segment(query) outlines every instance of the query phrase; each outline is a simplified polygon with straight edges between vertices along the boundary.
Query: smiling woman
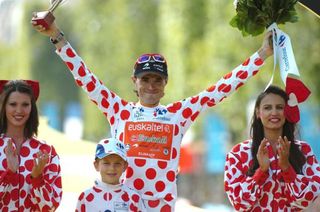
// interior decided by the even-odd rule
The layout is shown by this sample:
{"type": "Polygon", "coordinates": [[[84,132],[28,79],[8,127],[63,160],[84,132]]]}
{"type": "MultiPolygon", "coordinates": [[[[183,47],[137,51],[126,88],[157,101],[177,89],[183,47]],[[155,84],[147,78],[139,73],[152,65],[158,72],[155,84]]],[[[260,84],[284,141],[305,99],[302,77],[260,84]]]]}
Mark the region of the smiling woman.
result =
{"type": "Polygon", "coordinates": [[[10,81],[2,80],[0,82],[0,165],[0,211],[54,211],[59,206],[62,195],[62,190],[59,158],[53,146],[47,144],[43,141],[38,140],[35,136],[37,135],[39,122],[36,101],[39,95],[39,83],[34,81],[14,80],[10,81]]]}
{"type": "Polygon", "coordinates": [[[233,207],[238,211],[259,211],[263,210],[288,211],[299,211],[305,209],[319,196],[320,184],[320,167],[314,154],[311,148],[307,142],[295,139],[295,123],[288,121],[287,116],[284,112],[284,110],[288,97],[285,91],[278,87],[274,86],[270,86],[258,96],[253,114],[251,129],[252,138],[234,146],[227,156],[225,168],[225,190],[233,207]]]}

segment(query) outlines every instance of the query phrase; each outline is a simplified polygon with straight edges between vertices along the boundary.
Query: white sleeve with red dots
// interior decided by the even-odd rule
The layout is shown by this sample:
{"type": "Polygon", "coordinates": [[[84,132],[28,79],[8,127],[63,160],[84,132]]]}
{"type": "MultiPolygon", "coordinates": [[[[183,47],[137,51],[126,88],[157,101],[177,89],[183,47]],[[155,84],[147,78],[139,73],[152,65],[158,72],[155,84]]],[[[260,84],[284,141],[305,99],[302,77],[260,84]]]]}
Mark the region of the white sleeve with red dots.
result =
{"type": "Polygon", "coordinates": [[[216,105],[222,101],[238,89],[248,81],[251,77],[256,75],[264,64],[263,60],[260,58],[258,53],[254,53],[252,56],[247,59],[241,64],[235,68],[230,72],[224,75],[222,78],[205,90],[199,93],[199,94],[171,104],[167,106],[168,111],[178,114],[181,114],[180,122],[184,123],[184,128],[188,129],[191,124],[193,123],[200,113],[208,108],[216,105]]]}
{"type": "Polygon", "coordinates": [[[26,140],[21,146],[19,158],[19,168],[15,174],[7,170],[6,157],[3,153],[8,141],[9,141],[8,137],[0,137],[0,173],[1,177],[0,182],[0,211],[46,211],[55,210],[60,204],[62,196],[62,190],[59,158],[53,147],[45,143],[34,138],[26,140]],[[34,160],[33,156],[40,151],[47,151],[50,155],[50,159],[48,163],[45,167],[42,176],[38,178],[32,179],[31,176],[34,160]]]}
{"type": "Polygon", "coordinates": [[[306,159],[306,162],[302,168],[302,174],[296,174],[293,169],[292,174],[289,174],[288,178],[292,178],[292,176],[295,176],[291,182],[286,182],[286,188],[285,192],[288,192],[292,200],[292,205],[298,209],[304,209],[308,207],[320,194],[320,166],[309,144],[303,141],[295,141],[299,144],[300,148],[306,159]]]}
{"type": "Polygon", "coordinates": [[[82,88],[87,94],[91,101],[95,103],[104,114],[112,125],[113,121],[114,123],[114,118],[113,113],[117,112],[121,106],[123,107],[127,105],[127,103],[114,93],[107,88],[89,69],[85,64],[82,59],[71,46],[72,45],[68,44],[55,52],[62,58],[65,63],[72,74],[78,86],[82,87],[82,88]]]}
{"type": "Polygon", "coordinates": [[[60,168],[60,162],[59,157],[56,152],[54,146],[47,146],[48,149],[50,149],[49,156],[50,154],[50,159],[46,167],[45,167],[43,175],[39,178],[35,179],[31,179],[31,191],[30,193],[32,202],[37,205],[43,210],[55,208],[56,209],[59,205],[61,201],[62,195],[62,188],[60,168]]]}
{"type": "Polygon", "coordinates": [[[251,141],[246,141],[238,144],[228,153],[226,160],[224,179],[225,186],[225,190],[231,203],[237,211],[273,210],[277,211],[300,210],[306,209],[319,195],[320,187],[320,167],[310,147],[307,143],[300,141],[296,141],[307,160],[302,169],[302,174],[297,174],[291,166],[286,174],[278,167],[278,158],[273,154],[271,145],[267,145],[269,154],[270,166],[268,172],[264,173],[258,168],[253,177],[247,176],[247,171],[252,163],[251,146],[251,141]]]}
{"type": "Polygon", "coordinates": [[[259,198],[261,198],[262,187],[264,182],[257,183],[254,178],[246,175],[250,158],[250,151],[245,149],[248,149],[247,143],[243,144],[238,144],[227,154],[226,158],[224,178],[224,182],[225,190],[227,194],[230,201],[235,209],[241,211],[247,211],[251,210],[259,198]]]}

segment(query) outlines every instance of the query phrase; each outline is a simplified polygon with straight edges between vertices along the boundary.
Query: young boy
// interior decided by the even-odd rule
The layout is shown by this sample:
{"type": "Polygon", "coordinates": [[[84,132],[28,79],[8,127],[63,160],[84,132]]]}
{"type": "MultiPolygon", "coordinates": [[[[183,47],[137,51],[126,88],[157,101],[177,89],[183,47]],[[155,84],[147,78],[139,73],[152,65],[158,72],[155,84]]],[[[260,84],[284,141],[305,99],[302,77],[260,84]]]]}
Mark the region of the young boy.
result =
{"type": "Polygon", "coordinates": [[[114,212],[119,211],[146,211],[140,195],[135,191],[120,183],[120,177],[126,169],[128,165],[127,160],[125,146],[115,138],[102,139],[97,145],[95,156],[94,166],[97,172],[100,172],[101,179],[97,179],[93,187],[86,190],[80,194],[77,204],[76,212],[85,212],[110,211],[114,212]]]}

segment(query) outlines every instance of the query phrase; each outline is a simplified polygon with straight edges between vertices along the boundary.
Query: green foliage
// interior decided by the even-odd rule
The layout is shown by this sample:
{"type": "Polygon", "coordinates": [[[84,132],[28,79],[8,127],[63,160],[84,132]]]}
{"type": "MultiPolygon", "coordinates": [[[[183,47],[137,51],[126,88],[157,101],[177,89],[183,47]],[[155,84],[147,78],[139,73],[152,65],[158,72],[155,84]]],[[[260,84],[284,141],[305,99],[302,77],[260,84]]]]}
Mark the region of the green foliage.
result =
{"type": "Polygon", "coordinates": [[[244,37],[249,35],[256,36],[264,32],[265,28],[271,25],[272,23],[283,24],[287,22],[297,22],[298,18],[297,13],[294,7],[298,0],[263,0],[265,1],[257,0],[238,0],[236,4],[236,15],[231,19],[230,24],[232,26],[239,29],[244,37]]]}

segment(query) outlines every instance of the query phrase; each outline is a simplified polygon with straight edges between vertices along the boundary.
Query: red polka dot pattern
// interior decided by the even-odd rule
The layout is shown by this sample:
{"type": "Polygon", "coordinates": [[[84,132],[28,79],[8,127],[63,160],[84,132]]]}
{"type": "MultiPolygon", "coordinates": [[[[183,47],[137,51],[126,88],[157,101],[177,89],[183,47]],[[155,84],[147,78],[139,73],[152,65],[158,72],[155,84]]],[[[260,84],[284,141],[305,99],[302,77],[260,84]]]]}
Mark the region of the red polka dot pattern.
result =
{"type": "Polygon", "coordinates": [[[246,173],[252,163],[251,148],[251,140],[250,140],[234,146],[227,156],[226,160],[224,182],[226,192],[230,201],[236,210],[241,211],[299,211],[306,208],[320,193],[320,178],[316,178],[313,176],[320,176],[320,172],[319,165],[312,152],[311,148],[306,142],[300,141],[295,141],[305,156],[307,161],[302,168],[302,174],[297,174],[292,167],[286,172],[281,171],[278,165],[278,159],[273,153],[271,145],[267,146],[269,153],[269,159],[271,163],[268,174],[263,173],[265,176],[259,174],[258,169],[253,177],[247,176],[246,173]]]}
{"type": "MultiPolygon", "coordinates": [[[[129,145],[131,141],[125,136],[126,127],[126,123],[151,122],[156,122],[160,124],[171,124],[173,129],[168,136],[172,140],[172,144],[166,152],[171,154],[166,160],[145,156],[129,156],[128,159],[129,166],[124,183],[130,187],[136,189],[139,193],[152,196],[156,194],[161,200],[156,209],[158,211],[165,211],[174,207],[176,196],[176,184],[175,173],[177,172],[180,154],[180,146],[182,138],[191,125],[197,118],[203,110],[214,106],[223,100],[241,86],[258,71],[263,62],[256,53],[232,71],[221,78],[217,83],[210,86],[197,95],[185,99],[165,106],[161,105],[154,108],[145,108],[135,103],[126,101],[122,99],[110,90],[91,72],[69,44],[60,49],[62,50],[57,52],[70,69],[72,68],[71,73],[78,83],[88,95],[90,99],[94,102],[107,118],[110,124],[111,132],[112,136],[129,145]],[[173,198],[163,199],[169,195],[173,198]]],[[[136,139],[136,137],[131,137],[130,139],[136,139]]],[[[134,146],[137,149],[141,148],[134,146]]]]}
{"type": "Polygon", "coordinates": [[[104,183],[97,179],[94,186],[82,192],[79,196],[76,208],[77,211],[82,211],[85,209],[88,211],[119,211],[117,210],[126,211],[146,211],[141,196],[135,191],[129,188],[125,185],[120,184],[118,185],[108,185],[104,183]]]}
{"type": "Polygon", "coordinates": [[[6,157],[4,153],[4,149],[7,145],[10,139],[3,134],[0,138],[0,197],[0,211],[49,211],[53,208],[57,208],[61,202],[62,192],[59,158],[54,148],[41,141],[34,138],[24,141],[20,150],[20,162],[18,170],[16,173],[7,172],[6,157]],[[46,150],[50,155],[50,160],[44,169],[43,177],[32,179],[30,174],[33,167],[33,158],[39,150],[46,150]]]}

